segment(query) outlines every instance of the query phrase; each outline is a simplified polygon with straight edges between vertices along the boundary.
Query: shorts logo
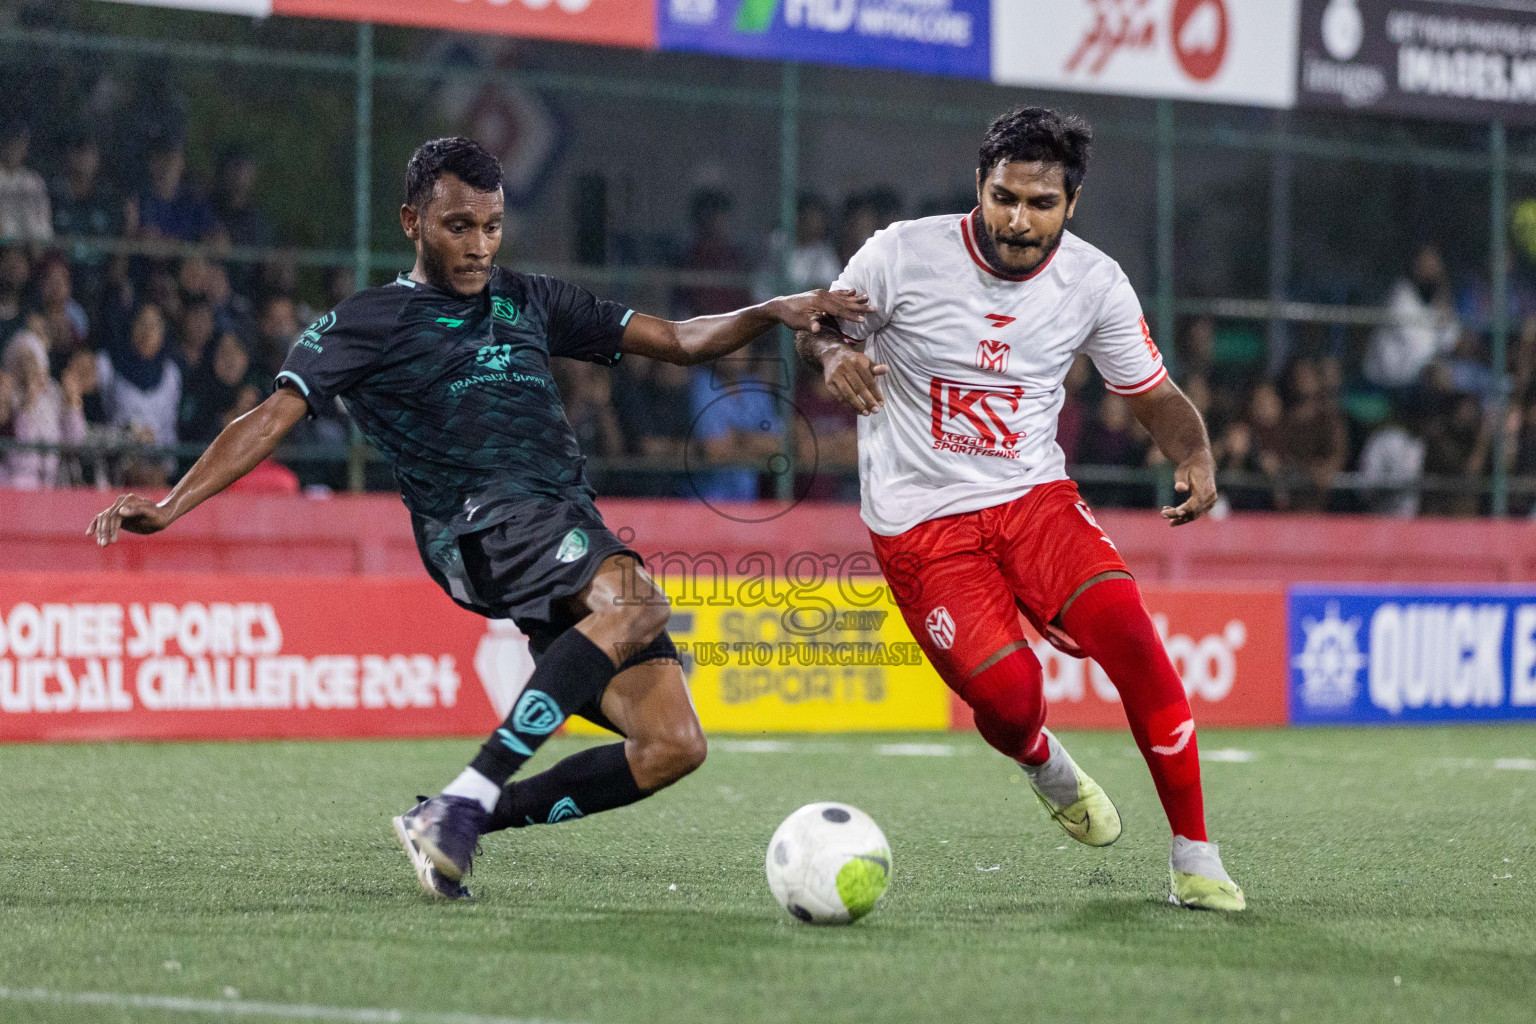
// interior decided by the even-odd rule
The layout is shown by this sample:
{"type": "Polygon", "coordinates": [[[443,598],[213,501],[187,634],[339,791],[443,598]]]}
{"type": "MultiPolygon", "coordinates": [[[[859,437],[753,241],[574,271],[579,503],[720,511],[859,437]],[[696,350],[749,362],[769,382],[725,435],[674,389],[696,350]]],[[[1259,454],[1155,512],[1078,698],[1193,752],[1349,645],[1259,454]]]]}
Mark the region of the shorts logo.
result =
{"type": "Polygon", "coordinates": [[[936,646],[944,650],[952,649],[956,634],[956,626],[946,607],[940,606],[933,609],[926,618],[925,624],[929,634],[936,646]]]}
{"type": "Polygon", "coordinates": [[[997,340],[988,340],[979,341],[977,350],[976,365],[978,369],[1000,373],[1006,373],[1008,368],[1010,352],[1010,347],[1007,343],[997,340]]]}
{"type": "Polygon", "coordinates": [[[554,824],[565,821],[585,817],[582,812],[571,797],[567,796],[557,801],[550,810],[547,820],[547,824],[554,824]]]}
{"type": "Polygon", "coordinates": [[[583,530],[576,528],[569,531],[564,537],[555,554],[557,561],[564,563],[574,562],[586,555],[589,547],[588,537],[583,530]]]}
{"type": "Polygon", "coordinates": [[[535,736],[543,736],[551,733],[564,721],[564,716],[555,700],[544,692],[530,689],[523,693],[514,708],[512,716],[513,727],[519,732],[535,736]]]}
{"type": "Polygon", "coordinates": [[[505,371],[511,364],[511,346],[504,344],[491,344],[478,349],[475,359],[476,364],[492,371],[505,371]]]}
{"type": "Polygon", "coordinates": [[[1018,416],[1024,394],[1023,386],[977,386],[934,377],[930,384],[932,430],[934,450],[1016,459],[1020,456],[1016,445],[1028,435],[1023,430],[1010,424],[1009,420],[1018,416]]]}

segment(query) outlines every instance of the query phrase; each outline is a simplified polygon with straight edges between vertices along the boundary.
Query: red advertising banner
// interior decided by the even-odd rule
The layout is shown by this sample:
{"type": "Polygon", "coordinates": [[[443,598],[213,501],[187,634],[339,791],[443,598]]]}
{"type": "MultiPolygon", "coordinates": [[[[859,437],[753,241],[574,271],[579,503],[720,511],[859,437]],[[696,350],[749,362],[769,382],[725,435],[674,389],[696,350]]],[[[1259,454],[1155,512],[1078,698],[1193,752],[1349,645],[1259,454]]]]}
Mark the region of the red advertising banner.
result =
{"type": "Polygon", "coordinates": [[[656,48],[656,13],[655,0],[272,0],[274,14],[396,24],[490,34],[500,34],[642,48],[656,48]]]}
{"type": "Polygon", "coordinates": [[[515,629],[505,643],[482,619],[457,608],[429,580],[148,574],[0,574],[0,741],[85,739],[278,738],[395,737],[486,733],[499,717],[491,695],[501,678],[519,687],[527,670],[526,649],[515,629]]]}
{"type": "MultiPolygon", "coordinates": [[[[1279,726],[1287,722],[1285,594],[1280,590],[1196,590],[1144,587],[1143,596],[1177,671],[1181,675],[1198,726],[1279,726]]],[[[1124,728],[1126,723],[1117,691],[1096,663],[1069,657],[1037,637],[1031,644],[1044,669],[1049,726],[1065,728],[1124,728]]],[[[974,728],[969,707],[952,697],[953,727],[974,728]]],[[[1026,634],[1035,636],[1026,623],[1026,634]]]]}

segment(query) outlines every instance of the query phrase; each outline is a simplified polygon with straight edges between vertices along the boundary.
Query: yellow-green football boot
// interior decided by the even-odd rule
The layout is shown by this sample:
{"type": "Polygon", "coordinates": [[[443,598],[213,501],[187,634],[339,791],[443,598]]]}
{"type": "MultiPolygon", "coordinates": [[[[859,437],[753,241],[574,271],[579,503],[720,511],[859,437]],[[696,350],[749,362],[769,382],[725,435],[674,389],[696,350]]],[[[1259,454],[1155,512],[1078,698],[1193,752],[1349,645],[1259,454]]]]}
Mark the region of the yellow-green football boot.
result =
{"type": "Polygon", "coordinates": [[[1120,837],[1122,828],[1118,811],[1101,787],[1078,766],[1050,731],[1042,728],[1049,747],[1049,759],[1040,766],[1021,765],[1040,803],[1050,817],[1073,839],[1087,846],[1108,847],[1120,837]]]}
{"type": "Polygon", "coordinates": [[[1242,890],[1230,877],[1224,869],[1216,843],[1189,840],[1181,836],[1174,836],[1170,858],[1170,903],[1187,908],[1234,912],[1245,910],[1246,902],[1242,890]]]}

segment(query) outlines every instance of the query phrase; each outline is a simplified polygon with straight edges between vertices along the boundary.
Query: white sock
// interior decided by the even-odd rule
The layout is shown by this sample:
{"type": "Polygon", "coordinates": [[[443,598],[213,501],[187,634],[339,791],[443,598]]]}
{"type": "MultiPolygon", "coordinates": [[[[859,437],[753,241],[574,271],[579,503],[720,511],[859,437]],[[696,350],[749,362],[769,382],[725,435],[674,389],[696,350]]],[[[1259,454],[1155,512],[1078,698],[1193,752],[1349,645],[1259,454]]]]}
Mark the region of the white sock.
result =
{"type": "Polygon", "coordinates": [[[488,814],[493,811],[501,794],[501,787],[473,768],[467,768],[441,792],[445,796],[460,796],[480,802],[488,814]]]}
{"type": "Polygon", "coordinates": [[[1175,834],[1172,841],[1170,867],[1174,870],[1223,882],[1232,882],[1222,863],[1216,843],[1191,840],[1175,834]]]}

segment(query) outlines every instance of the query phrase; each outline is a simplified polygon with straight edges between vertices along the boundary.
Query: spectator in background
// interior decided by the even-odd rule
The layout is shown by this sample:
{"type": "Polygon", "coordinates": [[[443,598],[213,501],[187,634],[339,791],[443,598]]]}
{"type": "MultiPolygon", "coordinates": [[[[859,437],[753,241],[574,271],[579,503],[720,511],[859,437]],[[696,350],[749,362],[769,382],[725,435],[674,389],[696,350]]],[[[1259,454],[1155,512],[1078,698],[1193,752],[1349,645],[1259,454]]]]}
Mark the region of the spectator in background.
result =
{"type": "Polygon", "coordinates": [[[9,342],[11,338],[23,325],[22,299],[31,274],[30,262],[24,249],[18,245],[0,245],[0,351],[9,342]]]}
{"type": "MultiPolygon", "coordinates": [[[[180,370],[170,357],[165,316],[159,306],[147,301],[135,312],[126,345],[118,341],[97,360],[105,410],[112,425],[126,430],[144,444],[165,448],[176,444],[182,380],[180,370]]],[[[124,469],[127,483],[143,486],[163,485],[173,463],[154,459],[134,462],[124,469]]]]}
{"type": "Polygon", "coordinates": [[[163,135],[151,141],[147,151],[147,186],[138,199],[141,234],[145,237],[197,242],[208,238],[217,226],[213,208],[187,177],[184,144],[180,139],[169,135],[163,135]]]}
{"type": "MultiPolygon", "coordinates": [[[[693,436],[709,461],[767,464],[782,449],[783,423],[777,400],[756,375],[750,359],[725,357],[708,367],[694,368],[690,405],[693,416],[693,436]]],[[[708,500],[753,500],[759,497],[759,470],[745,468],[693,472],[692,481],[699,497],[708,500]]]]}
{"type": "Polygon", "coordinates": [[[1470,330],[1461,333],[1452,351],[1444,361],[1454,388],[1457,392],[1484,396],[1490,392],[1493,377],[1481,339],[1470,330]]]}
{"type": "Polygon", "coordinates": [[[797,497],[818,500],[857,500],[859,496],[857,415],[834,395],[820,372],[809,372],[800,375],[795,401],[797,480],[794,493],[797,497]]]}
{"type": "Polygon", "coordinates": [[[184,306],[176,347],[172,354],[183,371],[184,379],[203,363],[204,359],[211,355],[210,348],[216,329],[213,307],[204,296],[192,296],[184,306]]]}
{"type": "MultiPolygon", "coordinates": [[[[14,417],[16,394],[15,380],[3,367],[3,363],[0,363],[0,440],[11,440],[14,436],[14,417]]],[[[6,486],[9,482],[8,457],[0,457],[0,486],[6,486]]]]}
{"type": "Polygon", "coordinates": [[[70,270],[62,256],[52,255],[44,260],[35,272],[37,308],[44,322],[50,351],[51,370],[57,376],[75,353],[89,349],[89,321],[83,308],[73,297],[70,270]]]}
{"type": "Polygon", "coordinates": [[[638,356],[626,356],[614,382],[614,402],[623,437],[629,439],[631,453],[650,459],[681,459],[687,446],[689,430],[692,424],[689,368],[638,356]]]}
{"type": "Polygon", "coordinates": [[[253,355],[254,367],[266,382],[275,378],[301,330],[294,300],[286,295],[274,294],[262,301],[257,323],[257,337],[253,355]]]}
{"type": "MultiPolygon", "coordinates": [[[[746,264],[730,236],[729,219],[734,204],[729,196],[717,190],[705,189],[694,193],[690,205],[693,236],[684,261],[684,269],[722,273],[743,273],[746,264]]],[[[678,299],[687,317],[722,313],[752,304],[750,292],[745,288],[729,285],[689,286],[679,290],[678,299]]]]}
{"type": "Polygon", "coordinates": [[[1064,402],[1058,415],[1057,442],[1063,452],[1066,464],[1071,467],[1079,462],[1079,445],[1086,417],[1083,392],[1091,376],[1091,369],[1088,357],[1079,355],[1076,359],[1063,382],[1064,402]]]}
{"type": "MultiPolygon", "coordinates": [[[[1472,396],[1456,394],[1441,381],[1431,384],[1433,410],[1424,429],[1424,470],[1427,475],[1445,477],[1469,484],[1478,480],[1486,467],[1491,439],[1491,427],[1478,399],[1472,396]]],[[[1478,514],[1480,500],[1478,493],[1470,488],[1427,490],[1419,506],[1426,515],[1469,516],[1478,514]]]]}
{"type": "Polygon", "coordinates": [[[1190,322],[1189,327],[1179,348],[1181,369],[1187,377],[1209,378],[1214,371],[1217,335],[1216,322],[1211,316],[1200,316],[1190,322]]]}
{"type": "Polygon", "coordinates": [[[1325,511],[1335,476],[1345,468],[1349,455],[1347,423],[1323,368],[1315,359],[1298,359],[1292,365],[1288,380],[1290,401],[1284,417],[1285,466],[1304,475],[1305,485],[1289,496],[1289,508],[1298,511],[1325,511]]]}
{"type": "MultiPolygon", "coordinates": [[[[1137,426],[1124,399],[1120,396],[1106,391],[1100,398],[1098,408],[1082,429],[1077,451],[1078,459],[1085,465],[1112,467],[1141,467],[1145,465],[1148,445],[1138,436],[1137,426]]],[[[1129,484],[1111,483],[1090,486],[1094,502],[1101,505],[1126,506],[1137,501],[1137,488],[1129,484]]]]}
{"type": "Polygon", "coordinates": [[[265,216],[255,205],[255,188],[258,169],[253,157],[244,149],[230,148],[221,155],[216,174],[213,204],[218,230],[229,243],[236,246],[256,248],[270,246],[272,238],[271,228],[265,216]]]}
{"type": "Polygon", "coordinates": [[[785,241],[782,230],[775,230],[771,244],[769,257],[760,273],[755,291],[758,301],[763,301],[775,295],[828,287],[841,273],[842,266],[830,241],[830,213],[824,201],[810,193],[802,193],[798,198],[794,245],[785,253],[785,241]]]}
{"type": "Polygon", "coordinates": [[[261,381],[252,369],[246,348],[232,332],[225,332],[212,344],[212,351],[189,371],[178,412],[178,435],[184,440],[201,443],[210,443],[232,418],[232,410],[244,405],[255,406],[262,392],[261,381]]]}
{"type": "Polygon", "coordinates": [[[26,164],[30,140],[30,128],[22,121],[11,121],[0,127],[0,239],[45,242],[52,239],[53,233],[48,191],[43,178],[26,164]]]}
{"type": "Polygon", "coordinates": [[[1371,382],[1388,390],[1407,388],[1417,381],[1423,369],[1431,360],[1452,350],[1461,331],[1454,310],[1449,276],[1438,248],[1427,244],[1418,253],[1409,277],[1396,281],[1386,301],[1389,323],[1377,329],[1372,338],[1363,365],[1364,376],[1371,382]]]}
{"type": "Polygon", "coordinates": [[[564,360],[559,373],[564,378],[562,391],[567,419],[577,437],[582,453],[590,458],[611,458],[624,454],[623,434],[613,406],[609,371],[592,363],[564,360]]]}
{"type": "MultiPolygon", "coordinates": [[[[53,226],[56,236],[73,236],[116,239],[137,234],[137,203],[126,199],[100,176],[100,147],[90,134],[78,133],[70,140],[66,149],[64,174],[54,178],[50,186],[53,226]]],[[[70,269],[75,292],[88,309],[98,310],[113,258],[106,253],[76,250],[71,253],[70,269]]]]}
{"type": "Polygon", "coordinates": [[[872,235],[897,220],[901,213],[901,200],[893,190],[883,185],[850,195],[845,201],[839,228],[838,253],[840,263],[843,267],[872,235]]]}
{"type": "Polygon", "coordinates": [[[1377,428],[1366,442],[1360,454],[1358,469],[1363,482],[1377,488],[1368,498],[1368,506],[1373,513],[1403,518],[1413,518],[1419,513],[1420,495],[1415,486],[1423,477],[1426,450],[1425,442],[1411,433],[1405,424],[1400,402],[1391,402],[1387,417],[1377,428]]]}
{"type": "MultiPolygon", "coordinates": [[[[5,348],[5,372],[17,382],[13,434],[16,441],[25,444],[52,445],[79,445],[85,438],[85,423],[81,395],[76,391],[68,395],[49,374],[47,346],[40,333],[46,328],[39,316],[33,315],[5,348]]],[[[64,462],[56,451],[18,449],[10,452],[7,459],[7,475],[10,486],[32,489],[54,487],[60,483],[60,469],[64,462]]]]}

